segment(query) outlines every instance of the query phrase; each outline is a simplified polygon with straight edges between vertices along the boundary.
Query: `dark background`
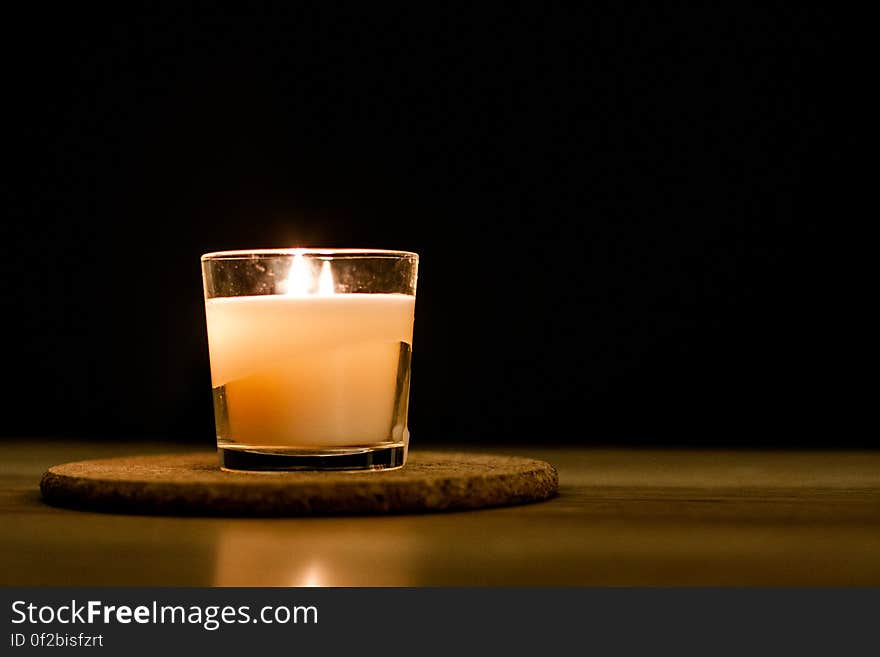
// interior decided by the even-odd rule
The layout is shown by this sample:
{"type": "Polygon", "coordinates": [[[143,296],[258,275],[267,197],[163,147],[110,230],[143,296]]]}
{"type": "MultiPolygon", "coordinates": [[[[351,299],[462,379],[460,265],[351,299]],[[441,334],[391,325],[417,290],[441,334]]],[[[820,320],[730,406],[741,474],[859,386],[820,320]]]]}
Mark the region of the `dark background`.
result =
{"type": "Polygon", "coordinates": [[[421,253],[410,425],[416,441],[841,445],[869,440],[842,427],[838,404],[837,330],[826,220],[841,208],[847,132],[848,42],[837,16],[805,8],[586,10],[575,14],[536,3],[531,12],[407,9],[381,14],[368,5],[329,16],[312,5],[230,12],[179,5],[138,10],[121,3],[87,15],[80,4],[8,16],[3,29],[8,176],[2,247],[4,374],[2,434],[214,439],[198,256],[210,250],[301,245],[410,249],[421,253]]]}

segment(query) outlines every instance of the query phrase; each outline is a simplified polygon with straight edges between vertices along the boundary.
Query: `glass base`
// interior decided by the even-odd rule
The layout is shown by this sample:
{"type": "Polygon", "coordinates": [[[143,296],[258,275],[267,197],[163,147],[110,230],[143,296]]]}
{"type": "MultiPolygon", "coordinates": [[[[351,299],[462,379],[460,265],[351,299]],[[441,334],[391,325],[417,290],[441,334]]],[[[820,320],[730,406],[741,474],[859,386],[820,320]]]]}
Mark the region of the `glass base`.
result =
{"type": "Polygon", "coordinates": [[[383,446],[327,450],[280,450],[276,448],[240,448],[218,447],[221,469],[229,471],[329,471],[352,470],[380,470],[401,468],[404,464],[406,452],[404,444],[396,444],[383,446]]]}

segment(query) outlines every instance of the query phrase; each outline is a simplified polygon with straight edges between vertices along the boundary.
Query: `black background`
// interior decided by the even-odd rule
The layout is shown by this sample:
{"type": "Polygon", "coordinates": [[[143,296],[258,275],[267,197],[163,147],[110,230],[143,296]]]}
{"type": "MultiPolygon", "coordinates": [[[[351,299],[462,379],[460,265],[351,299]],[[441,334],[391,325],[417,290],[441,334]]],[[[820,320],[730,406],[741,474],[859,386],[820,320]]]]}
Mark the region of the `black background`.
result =
{"type": "Polygon", "coordinates": [[[837,337],[825,220],[839,209],[846,142],[847,41],[837,16],[806,9],[584,9],[574,13],[536,3],[531,10],[409,9],[380,13],[368,4],[330,16],[313,5],[241,6],[235,12],[175,5],[137,9],[125,2],[100,13],[70,5],[9,16],[3,27],[7,153],[11,166],[3,231],[4,353],[3,434],[170,438],[212,442],[213,422],[198,256],[210,250],[301,245],[397,248],[421,253],[410,422],[414,440],[820,445],[865,442],[865,437],[842,431],[833,396],[837,337]]]}

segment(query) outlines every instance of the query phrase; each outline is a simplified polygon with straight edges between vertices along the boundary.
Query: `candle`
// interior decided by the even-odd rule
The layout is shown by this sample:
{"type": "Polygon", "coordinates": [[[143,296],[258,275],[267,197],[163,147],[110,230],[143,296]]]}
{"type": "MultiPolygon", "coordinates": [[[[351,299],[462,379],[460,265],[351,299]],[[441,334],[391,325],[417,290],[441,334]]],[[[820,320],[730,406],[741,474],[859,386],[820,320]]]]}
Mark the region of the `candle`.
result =
{"type": "Polygon", "coordinates": [[[282,295],[248,296],[207,300],[206,309],[213,389],[219,410],[226,409],[226,418],[218,417],[218,434],[223,441],[251,446],[326,447],[379,444],[404,431],[393,416],[399,370],[409,363],[415,297],[399,294],[337,294],[330,296],[297,297],[282,295]]]}
{"type": "MultiPolygon", "coordinates": [[[[217,253],[203,257],[206,286],[206,316],[218,445],[226,458],[241,459],[243,453],[299,458],[297,467],[325,467],[330,456],[344,457],[335,467],[393,467],[404,462],[408,440],[407,420],[410,358],[413,330],[416,255],[399,252],[367,252],[361,256],[342,251],[338,263],[332,257],[335,252],[293,252],[246,259],[217,253]],[[389,461],[362,455],[393,448],[400,454],[389,461]],[[216,294],[225,286],[238,294],[216,294]],[[343,283],[337,284],[334,268],[339,269],[343,283]]],[[[285,469],[276,460],[272,469],[285,469]]]]}

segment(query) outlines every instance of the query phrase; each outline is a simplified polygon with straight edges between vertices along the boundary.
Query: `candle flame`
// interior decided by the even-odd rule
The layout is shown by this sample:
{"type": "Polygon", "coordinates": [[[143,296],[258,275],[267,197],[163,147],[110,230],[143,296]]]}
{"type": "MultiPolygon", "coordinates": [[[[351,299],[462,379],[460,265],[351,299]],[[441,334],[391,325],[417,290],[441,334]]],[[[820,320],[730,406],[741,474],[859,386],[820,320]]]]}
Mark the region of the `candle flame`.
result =
{"type": "Polygon", "coordinates": [[[311,278],[308,264],[302,253],[295,253],[288,275],[285,293],[294,296],[304,296],[308,294],[311,278]]]}
{"type": "Polygon", "coordinates": [[[335,290],[334,280],[329,261],[323,261],[319,281],[319,285],[318,294],[321,296],[330,296],[334,294],[335,290]]]}
{"type": "Polygon", "coordinates": [[[284,294],[291,296],[307,296],[314,293],[320,296],[330,296],[335,294],[335,283],[333,273],[329,261],[324,261],[317,282],[317,290],[315,290],[315,279],[312,264],[301,251],[295,251],[286,280],[282,289],[284,294]]]}

